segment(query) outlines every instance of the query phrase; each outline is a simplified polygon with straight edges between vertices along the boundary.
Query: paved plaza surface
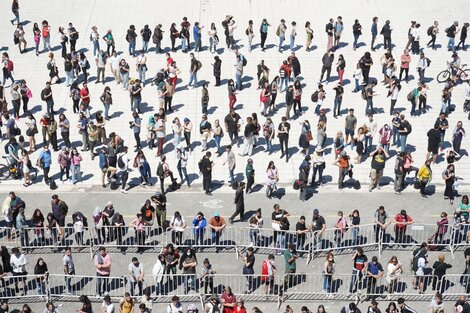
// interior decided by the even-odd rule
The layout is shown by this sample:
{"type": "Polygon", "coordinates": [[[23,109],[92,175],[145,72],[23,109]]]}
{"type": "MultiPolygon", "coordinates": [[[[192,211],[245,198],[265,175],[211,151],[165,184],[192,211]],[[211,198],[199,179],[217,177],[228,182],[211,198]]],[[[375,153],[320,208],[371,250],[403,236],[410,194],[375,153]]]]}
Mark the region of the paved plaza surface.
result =
{"type": "MultiPolygon", "coordinates": [[[[113,30],[117,49],[131,66],[131,77],[136,78],[135,60],[129,56],[125,35],[129,25],[134,24],[138,33],[147,23],[151,30],[160,23],[165,31],[162,46],[169,52],[169,26],[174,22],[179,26],[184,15],[193,25],[196,20],[204,27],[202,41],[204,49],[195,56],[203,64],[198,76],[200,87],[203,81],[209,82],[209,121],[223,120],[228,112],[227,79],[235,79],[235,54],[226,48],[221,23],[227,13],[233,15],[237,25],[234,36],[240,51],[248,61],[243,77],[244,89],[237,94],[236,108],[243,120],[253,112],[258,113],[260,124],[266,120],[260,115],[259,96],[260,90],[256,90],[257,65],[262,59],[271,70],[270,81],[278,74],[278,69],[290,52],[277,52],[278,38],[275,33],[280,20],[284,18],[289,29],[291,21],[297,21],[296,54],[302,66],[301,82],[303,87],[303,115],[292,119],[289,145],[292,156],[287,163],[280,159],[279,140],[274,140],[274,153],[268,157],[262,137],[252,157],[256,174],[256,192],[245,197],[246,213],[262,208],[266,226],[270,229],[270,216],[273,204],[278,203],[291,213],[290,221],[292,228],[301,214],[311,221],[313,208],[319,208],[329,227],[333,227],[337,210],[348,212],[358,208],[361,213],[361,224],[373,223],[372,214],[380,204],[393,216],[404,208],[418,223],[435,224],[443,210],[452,216],[456,208],[443,199],[444,182],[440,175],[447,164],[441,154],[437,164],[433,165],[432,196],[425,200],[409,185],[401,196],[393,194],[393,168],[396,152],[394,146],[384,172],[383,187],[368,194],[370,158],[354,166],[354,176],[363,184],[360,192],[349,188],[337,192],[338,169],[334,166],[333,138],[338,130],[344,131],[344,118],[347,108],[355,108],[359,126],[367,120],[364,114],[365,102],[358,93],[352,93],[354,86],[352,74],[358,59],[370,49],[370,26],[373,15],[379,17],[379,32],[385,20],[390,19],[393,30],[394,57],[398,60],[407,42],[407,32],[412,19],[421,23],[421,44],[426,55],[432,62],[425,75],[429,84],[427,114],[410,118],[410,103],[406,99],[408,92],[417,85],[417,56],[413,56],[409,72],[414,78],[407,84],[403,82],[396,108],[402,110],[414,127],[408,141],[417,168],[424,163],[427,144],[426,132],[433,126],[441,106],[440,96],[443,85],[436,82],[436,75],[446,68],[446,61],[450,59],[444,29],[457,19],[461,27],[468,19],[467,0],[456,0],[449,6],[435,0],[424,3],[401,0],[390,2],[360,0],[354,1],[290,1],[230,0],[172,1],[170,5],[162,1],[89,1],[31,1],[20,1],[20,17],[25,25],[28,53],[20,54],[12,39],[14,28],[8,21],[13,17],[7,5],[0,12],[0,49],[7,52],[15,63],[14,78],[26,80],[34,95],[29,105],[38,121],[46,109],[39,96],[48,78],[47,52],[36,57],[33,51],[32,24],[46,19],[52,27],[51,42],[56,58],[60,61],[60,48],[58,28],[72,22],[81,35],[76,47],[84,51],[91,64],[89,83],[92,112],[104,109],[99,98],[105,86],[95,83],[96,72],[89,35],[92,26],[97,26],[102,37],[108,28],[113,30]],[[335,19],[342,15],[345,28],[339,50],[335,52],[335,64],[339,53],[346,59],[345,86],[341,117],[334,119],[332,115],[334,88],[338,79],[333,65],[332,75],[336,80],[324,86],[327,93],[323,107],[328,110],[325,186],[310,191],[311,196],[307,202],[300,202],[291,184],[298,176],[298,168],[303,159],[297,146],[301,128],[300,122],[307,118],[312,126],[318,122],[310,96],[315,90],[321,71],[321,59],[326,49],[327,40],[324,28],[330,17],[335,19]],[[209,54],[207,30],[212,22],[216,24],[221,41],[216,52],[222,60],[222,86],[215,87],[212,72],[213,54],[209,54]],[[268,200],[264,195],[265,171],[269,160],[274,161],[279,171],[279,198],[268,200]],[[441,31],[437,40],[438,47],[435,51],[425,46],[429,39],[425,32],[435,19],[439,22],[441,31]],[[271,24],[264,53],[259,46],[259,23],[266,17],[271,24]],[[357,17],[364,28],[358,49],[353,51],[352,24],[357,17]],[[304,24],[309,19],[314,31],[313,50],[306,53],[304,24]],[[249,19],[254,21],[254,51],[248,52],[245,31],[249,19]]],[[[198,127],[201,117],[201,87],[194,89],[183,88],[189,81],[189,55],[180,51],[170,54],[182,71],[173,100],[174,112],[168,115],[167,138],[164,151],[171,169],[176,174],[176,155],[170,134],[171,120],[175,117],[192,119],[193,125],[193,150],[187,168],[194,185],[168,194],[168,218],[178,209],[189,222],[200,209],[209,217],[216,210],[227,220],[234,210],[233,200],[234,192],[228,185],[228,169],[223,164],[226,154],[215,158],[215,144],[213,140],[208,145],[213,154],[215,190],[212,197],[204,196],[198,163],[203,155],[198,127]]],[[[60,187],[52,193],[39,178],[30,187],[24,188],[21,181],[1,181],[0,186],[0,200],[12,189],[27,202],[27,218],[36,207],[49,213],[51,194],[56,193],[69,204],[70,212],[80,211],[90,218],[95,206],[103,206],[111,199],[128,224],[146,199],[160,188],[156,186],[140,187],[138,169],[130,173],[130,189],[127,195],[101,187],[98,159],[91,160],[89,153],[82,152],[83,161],[81,166],[83,181],[75,185],[59,182],[57,153],[54,154],[50,173],[60,187]]],[[[110,70],[106,68],[106,85],[111,87],[114,103],[111,108],[111,120],[106,123],[106,133],[117,132],[130,148],[129,156],[133,159],[134,137],[127,124],[132,118],[129,102],[129,93],[115,83],[110,70]]],[[[73,114],[69,89],[63,84],[53,86],[55,108],[64,113],[71,122],[71,140],[74,146],[81,147],[81,136],[75,126],[79,117],[73,114]]],[[[233,251],[216,254],[211,251],[198,255],[199,264],[207,256],[222,273],[241,273],[241,262],[235,260],[233,251]]],[[[457,109],[450,115],[445,147],[450,147],[451,133],[457,121],[462,121],[466,129],[468,118],[462,109],[464,86],[460,84],[454,87],[452,102],[457,109]]],[[[379,127],[391,121],[386,88],[379,83],[374,103],[379,113],[375,115],[379,127]]],[[[338,312],[347,302],[343,299],[325,299],[320,301],[305,300],[288,302],[298,313],[303,304],[313,311],[322,302],[329,312],[338,312]]],[[[159,107],[156,87],[147,84],[142,93],[144,113],[141,117],[144,125],[159,107]]],[[[466,152],[469,140],[465,138],[462,143],[462,157],[456,164],[456,175],[463,178],[460,193],[470,190],[466,180],[470,175],[470,160],[466,152]]],[[[167,63],[164,54],[156,54],[152,43],[147,63],[147,79],[152,77],[167,63]]],[[[113,253],[113,273],[123,276],[133,255],[113,253]]],[[[83,252],[73,255],[82,275],[94,275],[89,253],[83,252]]],[[[52,270],[60,266],[59,254],[45,253],[29,253],[30,265],[42,256],[52,270]]],[[[394,251],[386,250],[379,260],[384,266],[394,253],[408,269],[412,251],[394,251]]],[[[381,35],[376,38],[381,47],[372,53],[374,63],[370,76],[382,80],[380,59],[383,54],[381,35]]],[[[324,258],[316,258],[308,264],[299,261],[298,273],[319,273],[324,258]]],[[[447,250],[445,258],[455,266],[447,272],[460,275],[463,270],[463,253],[457,250],[454,261],[447,250]]],[[[271,117],[276,127],[285,113],[285,93],[279,93],[276,101],[277,113],[271,117]]],[[[247,157],[238,156],[242,149],[235,146],[237,179],[243,180],[247,157]]],[[[345,274],[350,274],[350,252],[337,255],[337,267],[345,274]]],[[[151,271],[158,251],[147,251],[140,256],[147,272],[151,271]]],[[[248,311],[256,305],[264,312],[276,309],[277,303],[257,301],[247,304],[248,311]]],[[[158,162],[155,151],[143,146],[154,177],[158,162]]],[[[411,304],[420,312],[425,312],[430,299],[417,298],[411,304]]],[[[61,300],[60,312],[74,312],[77,304],[61,300]]],[[[261,263],[267,254],[258,254],[254,273],[260,273],[261,263]]],[[[458,51],[463,64],[470,62],[470,53],[458,51]]],[[[284,270],[284,260],[278,255],[275,263],[282,274],[284,270]]],[[[155,304],[154,313],[166,310],[166,304],[155,304]]],[[[63,63],[58,60],[60,77],[64,78],[63,63]]],[[[25,119],[21,118],[17,123],[25,131],[25,119]]],[[[30,156],[34,164],[41,148],[30,156]]],[[[41,313],[42,305],[34,304],[32,309],[41,313]]],[[[437,259],[436,251],[430,254],[431,263],[437,259]]],[[[230,144],[226,132],[221,144],[230,144]]],[[[147,137],[144,126],[141,133],[142,142],[147,137]]],[[[248,223],[236,223],[233,227],[247,227],[248,223]]],[[[452,310],[450,301],[446,301],[446,312],[452,310]]],[[[353,157],[356,153],[347,146],[346,151],[353,157]]],[[[315,131],[310,153],[316,145],[315,131]]],[[[368,306],[363,303],[358,306],[364,312],[368,306]]],[[[376,253],[368,250],[367,257],[372,257],[376,253]]],[[[386,301],[379,301],[383,312],[386,301]]],[[[140,35],[137,40],[137,49],[141,46],[140,35]]],[[[11,109],[9,88],[7,98],[11,109]]],[[[93,309],[100,312],[96,302],[93,309]]],[[[2,153],[6,140],[0,146],[2,153]]],[[[379,140],[376,134],[374,144],[379,140]]]]}

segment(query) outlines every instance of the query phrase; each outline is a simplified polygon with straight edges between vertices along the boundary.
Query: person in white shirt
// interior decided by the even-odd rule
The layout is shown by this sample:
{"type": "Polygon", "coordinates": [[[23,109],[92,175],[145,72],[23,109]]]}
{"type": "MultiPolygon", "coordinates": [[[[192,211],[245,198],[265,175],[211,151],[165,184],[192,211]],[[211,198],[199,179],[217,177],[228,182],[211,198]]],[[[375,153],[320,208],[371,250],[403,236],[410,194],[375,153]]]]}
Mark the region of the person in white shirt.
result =
{"type": "Polygon", "coordinates": [[[411,49],[413,54],[418,55],[420,52],[420,43],[419,45],[421,29],[420,30],[420,25],[421,24],[417,23],[414,28],[411,28],[410,34],[413,39],[412,44],[412,49],[411,49]]]}
{"type": "Polygon", "coordinates": [[[122,82],[120,72],[120,66],[121,56],[118,56],[115,50],[110,57],[108,59],[110,66],[111,71],[115,79],[117,84],[119,84],[122,82]]]}
{"type": "Polygon", "coordinates": [[[367,126],[368,130],[368,131],[365,135],[365,145],[364,150],[369,153],[372,149],[372,144],[373,138],[375,135],[377,131],[377,122],[373,119],[373,114],[369,114],[368,117],[368,121],[366,121],[365,126],[367,126]]]}
{"type": "Polygon", "coordinates": [[[102,303],[100,309],[100,313],[113,313],[115,312],[115,308],[113,303],[111,302],[111,298],[109,295],[105,295],[104,297],[104,301],[102,303]]]}
{"type": "Polygon", "coordinates": [[[27,291],[26,279],[25,275],[27,275],[26,267],[27,261],[24,254],[20,253],[19,249],[17,247],[13,247],[11,251],[10,264],[12,268],[12,272],[13,276],[20,276],[22,277],[15,278],[14,281],[15,287],[15,291],[18,295],[19,292],[18,283],[20,280],[23,284],[23,293],[20,295],[26,295],[27,291]]]}
{"type": "Polygon", "coordinates": [[[429,62],[427,58],[425,56],[424,52],[421,52],[420,55],[420,59],[419,59],[417,68],[419,76],[419,82],[422,84],[424,84],[424,76],[425,70],[428,66],[429,68],[429,62]]]}
{"type": "Polygon", "coordinates": [[[136,59],[136,63],[137,71],[139,76],[139,80],[142,82],[142,86],[145,87],[145,82],[146,78],[145,77],[147,69],[147,64],[146,66],[147,58],[144,50],[141,50],[139,55],[136,59]]]}
{"type": "Polygon", "coordinates": [[[100,49],[99,41],[100,39],[98,31],[96,26],[91,27],[92,31],[90,34],[89,38],[93,45],[93,55],[96,56],[96,54],[100,49]]]}
{"type": "Polygon", "coordinates": [[[130,292],[131,296],[134,296],[135,292],[135,287],[137,284],[137,286],[139,290],[138,296],[142,296],[143,286],[144,271],[143,267],[143,263],[138,261],[137,257],[133,257],[131,262],[128,267],[128,269],[130,276],[130,292]]]}

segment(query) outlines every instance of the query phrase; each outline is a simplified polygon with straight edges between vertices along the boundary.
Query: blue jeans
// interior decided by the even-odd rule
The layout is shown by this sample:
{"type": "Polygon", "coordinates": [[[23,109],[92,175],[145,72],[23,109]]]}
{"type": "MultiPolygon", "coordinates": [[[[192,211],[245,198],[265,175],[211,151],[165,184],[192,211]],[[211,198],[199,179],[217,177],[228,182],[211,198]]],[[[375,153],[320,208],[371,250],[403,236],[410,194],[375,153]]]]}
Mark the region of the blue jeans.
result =
{"type": "Polygon", "coordinates": [[[416,108],[416,99],[414,96],[411,101],[410,99],[411,105],[411,109],[410,114],[413,115],[415,114],[416,108]]]}
{"type": "Polygon", "coordinates": [[[360,90],[359,79],[355,78],[355,87],[354,91],[356,92],[360,90]]]}
{"type": "Polygon", "coordinates": [[[204,243],[204,231],[202,230],[195,230],[194,236],[195,240],[195,245],[201,245],[201,247],[204,243]]]}
{"type": "Polygon", "coordinates": [[[365,114],[366,116],[368,113],[368,112],[369,107],[372,115],[373,112],[373,102],[371,97],[367,97],[366,103],[365,114]]]}
{"type": "Polygon", "coordinates": [[[354,268],[353,267],[351,279],[349,287],[349,292],[352,293],[356,292],[358,288],[363,275],[362,272],[354,268]],[[359,280],[358,284],[356,285],[357,280],[359,280]]]}
{"type": "Polygon", "coordinates": [[[242,86],[241,75],[238,75],[237,73],[236,78],[236,85],[238,90],[242,90],[242,86]]]}
{"type": "Polygon", "coordinates": [[[287,76],[280,79],[280,86],[279,88],[281,92],[285,91],[287,89],[288,85],[288,78],[287,76]],[[285,85],[285,87],[283,90],[283,86],[285,85]]]}
{"type": "Polygon", "coordinates": [[[216,51],[215,39],[213,37],[209,37],[209,51],[212,53],[216,51]]]}
{"type": "Polygon", "coordinates": [[[101,296],[104,292],[108,292],[109,290],[108,282],[109,280],[109,275],[102,275],[98,273],[96,273],[96,294],[101,296]]]}
{"type": "Polygon", "coordinates": [[[277,241],[277,243],[276,243],[280,250],[281,249],[285,249],[286,247],[286,239],[287,235],[286,232],[282,231],[281,230],[278,234],[277,241]]]}
{"type": "Polygon", "coordinates": [[[279,51],[283,50],[282,49],[282,46],[285,39],[285,38],[284,36],[280,36],[279,39],[279,51]]]}
{"type": "Polygon", "coordinates": [[[141,99],[142,101],[141,97],[134,97],[133,100],[133,111],[141,112],[141,99]]]}
{"type": "Polygon", "coordinates": [[[129,72],[124,73],[126,74],[119,74],[121,75],[121,79],[123,84],[123,88],[126,89],[128,88],[129,84],[129,72]]]}
{"type": "Polygon", "coordinates": [[[335,116],[340,115],[341,108],[342,98],[337,98],[337,96],[334,100],[334,104],[333,115],[335,116]]]}
{"type": "Polygon", "coordinates": [[[332,276],[330,275],[324,275],[323,278],[323,290],[327,292],[328,293],[332,292],[331,291],[332,276]]]}
{"type": "Polygon", "coordinates": [[[177,168],[181,181],[186,180],[186,182],[189,186],[190,183],[189,178],[187,172],[187,168],[185,167],[177,166],[177,168]]]}
{"type": "Polygon", "coordinates": [[[393,127],[393,141],[392,141],[395,146],[397,143],[397,141],[399,137],[398,128],[394,126],[393,127]]]}
{"type": "Polygon", "coordinates": [[[357,45],[357,42],[360,35],[358,34],[354,34],[353,37],[354,35],[353,49],[356,49],[357,45]]]}
{"type": "Polygon", "coordinates": [[[290,39],[290,50],[293,51],[295,47],[295,36],[292,36],[291,34],[290,39]]]}
{"type": "Polygon", "coordinates": [[[129,55],[130,55],[134,56],[135,52],[135,46],[136,46],[135,42],[129,42],[129,48],[128,46],[129,55]]]}
{"type": "Polygon", "coordinates": [[[196,290],[196,278],[197,280],[196,274],[187,274],[183,276],[184,282],[184,291],[186,295],[192,288],[192,290],[196,290]]]}
{"type": "Polygon", "coordinates": [[[75,165],[71,164],[71,173],[72,183],[76,183],[76,182],[81,180],[81,176],[80,165],[75,165]]]}
{"type": "Polygon", "coordinates": [[[441,104],[441,108],[440,113],[448,114],[447,113],[448,109],[448,105],[446,101],[443,101],[441,104]]]}
{"type": "Polygon", "coordinates": [[[234,171],[234,169],[230,169],[229,167],[229,174],[232,186],[235,182],[234,171]]]}
{"type": "Polygon", "coordinates": [[[190,72],[190,79],[188,85],[193,85],[193,87],[197,87],[198,84],[197,79],[197,72],[190,72]]]}
{"type": "Polygon", "coordinates": [[[50,36],[46,37],[41,37],[43,38],[44,50],[48,49],[46,50],[51,51],[50,40],[50,36]]]}
{"type": "Polygon", "coordinates": [[[182,50],[185,51],[186,49],[186,39],[185,38],[181,38],[181,42],[182,50]]]}
{"type": "Polygon", "coordinates": [[[372,138],[373,140],[372,136],[365,136],[364,144],[364,148],[365,152],[369,153],[372,148],[372,138]]]}
{"type": "Polygon", "coordinates": [[[221,145],[220,147],[221,137],[219,136],[214,136],[214,138],[216,145],[217,149],[217,153],[220,153],[221,145]]]}
{"type": "Polygon", "coordinates": [[[96,56],[96,54],[99,50],[100,48],[99,41],[97,40],[93,40],[93,55],[96,56]]]}
{"type": "Polygon", "coordinates": [[[53,114],[53,108],[54,104],[53,100],[48,100],[47,102],[46,100],[47,112],[49,114],[53,114]]]}
{"type": "Polygon", "coordinates": [[[12,9],[13,15],[14,13],[15,18],[11,20],[12,25],[15,20],[16,22],[16,24],[19,25],[20,23],[19,11],[15,10],[14,12],[12,9]]]}
{"type": "Polygon", "coordinates": [[[450,50],[455,51],[455,38],[450,38],[449,36],[447,47],[450,50]]]}
{"type": "Polygon", "coordinates": [[[267,144],[266,150],[269,152],[271,152],[272,148],[272,140],[270,139],[266,139],[266,146],[267,144]]]}
{"type": "Polygon", "coordinates": [[[65,75],[66,73],[65,81],[65,85],[68,86],[72,85],[73,81],[74,81],[73,76],[73,71],[69,71],[67,72],[66,70],[65,75]]]}
{"type": "Polygon", "coordinates": [[[109,114],[110,104],[104,104],[104,115],[105,119],[109,118],[109,114]]]}
{"type": "Polygon", "coordinates": [[[352,245],[355,246],[356,246],[357,242],[357,238],[359,233],[359,227],[351,227],[352,237],[352,245]]]}
{"type": "Polygon", "coordinates": [[[145,79],[147,68],[146,66],[140,66],[138,70],[139,78],[139,79],[142,83],[144,87],[145,86],[145,82],[146,78],[145,79]]]}
{"type": "Polygon", "coordinates": [[[146,52],[148,51],[148,47],[149,41],[143,41],[142,44],[142,50],[146,52]]]}
{"type": "Polygon", "coordinates": [[[400,138],[400,148],[401,146],[400,150],[401,152],[405,152],[406,148],[407,135],[400,135],[399,140],[400,138]]]}

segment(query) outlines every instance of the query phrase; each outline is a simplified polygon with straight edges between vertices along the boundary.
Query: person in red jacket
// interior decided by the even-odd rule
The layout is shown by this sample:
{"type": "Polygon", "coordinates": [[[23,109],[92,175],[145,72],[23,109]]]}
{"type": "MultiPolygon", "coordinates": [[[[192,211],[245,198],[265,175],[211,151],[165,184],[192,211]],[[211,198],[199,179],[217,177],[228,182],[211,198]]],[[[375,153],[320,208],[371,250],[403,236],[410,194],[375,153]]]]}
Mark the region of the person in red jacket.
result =
{"type": "Polygon", "coordinates": [[[265,286],[265,290],[264,292],[267,296],[268,292],[268,288],[269,290],[269,294],[273,294],[274,284],[274,276],[276,272],[276,267],[275,269],[274,262],[275,258],[273,254],[269,254],[267,259],[264,260],[262,264],[261,277],[261,281],[265,286]]]}
{"type": "Polygon", "coordinates": [[[407,226],[413,224],[413,219],[408,215],[407,214],[406,210],[401,210],[401,212],[395,216],[395,243],[399,244],[400,243],[404,243],[407,226]]]}

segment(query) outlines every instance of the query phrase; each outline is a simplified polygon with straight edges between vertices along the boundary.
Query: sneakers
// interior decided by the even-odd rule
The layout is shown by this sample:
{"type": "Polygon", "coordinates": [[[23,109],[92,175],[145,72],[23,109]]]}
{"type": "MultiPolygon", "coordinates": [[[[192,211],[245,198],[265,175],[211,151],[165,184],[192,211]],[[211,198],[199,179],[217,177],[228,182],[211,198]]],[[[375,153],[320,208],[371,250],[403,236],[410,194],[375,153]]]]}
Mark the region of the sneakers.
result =
{"type": "Polygon", "coordinates": [[[129,192],[125,189],[121,189],[121,193],[127,194],[129,192]]]}

